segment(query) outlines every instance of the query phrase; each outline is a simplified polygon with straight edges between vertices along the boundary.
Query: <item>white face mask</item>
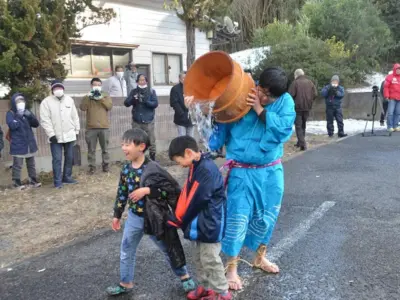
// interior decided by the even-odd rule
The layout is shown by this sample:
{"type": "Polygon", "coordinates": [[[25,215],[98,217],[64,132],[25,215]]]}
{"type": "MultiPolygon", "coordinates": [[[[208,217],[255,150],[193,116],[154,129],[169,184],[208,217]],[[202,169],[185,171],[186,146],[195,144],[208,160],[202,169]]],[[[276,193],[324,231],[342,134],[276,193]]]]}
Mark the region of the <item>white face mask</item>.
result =
{"type": "Polygon", "coordinates": [[[143,89],[147,88],[147,84],[145,85],[139,85],[138,84],[139,88],[143,89]]]}
{"type": "Polygon", "coordinates": [[[102,87],[100,86],[93,86],[92,89],[93,91],[97,91],[101,92],[102,91],[102,87]]]}
{"type": "Polygon", "coordinates": [[[57,96],[55,97],[59,98],[63,97],[64,93],[64,90],[60,89],[57,89],[59,90],[56,90],[53,92],[54,96],[57,96]]]}
{"type": "Polygon", "coordinates": [[[16,107],[18,111],[24,111],[26,106],[27,105],[23,102],[20,102],[16,104],[16,107]]]}
{"type": "Polygon", "coordinates": [[[124,73],[122,72],[116,72],[117,77],[121,79],[123,77],[124,73]]]}

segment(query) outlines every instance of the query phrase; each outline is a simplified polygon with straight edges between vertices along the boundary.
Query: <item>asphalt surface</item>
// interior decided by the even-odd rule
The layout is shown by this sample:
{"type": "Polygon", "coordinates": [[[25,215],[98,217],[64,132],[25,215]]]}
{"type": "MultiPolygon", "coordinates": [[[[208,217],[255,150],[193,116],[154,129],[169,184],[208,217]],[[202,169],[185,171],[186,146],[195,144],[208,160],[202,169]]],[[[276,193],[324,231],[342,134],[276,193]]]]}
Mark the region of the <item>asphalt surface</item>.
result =
{"type": "MultiPolygon", "coordinates": [[[[239,267],[246,284],[244,291],[235,295],[236,299],[400,299],[400,188],[400,134],[395,134],[391,137],[354,137],[308,152],[285,163],[286,185],[285,197],[280,216],[270,247],[271,253],[275,253],[281,269],[280,275],[264,275],[243,264],[239,267]],[[329,207],[315,219],[315,212],[328,203],[329,207]]],[[[104,291],[107,286],[118,281],[120,234],[107,232],[75,244],[24,262],[0,273],[0,299],[42,300],[49,299],[108,299],[104,291]]],[[[144,239],[138,252],[136,274],[136,290],[131,294],[115,299],[185,299],[178,281],[167,267],[160,253],[148,239],[144,239]]],[[[243,258],[251,258],[246,251],[243,258]]],[[[187,250],[190,246],[184,243],[187,250]]]]}

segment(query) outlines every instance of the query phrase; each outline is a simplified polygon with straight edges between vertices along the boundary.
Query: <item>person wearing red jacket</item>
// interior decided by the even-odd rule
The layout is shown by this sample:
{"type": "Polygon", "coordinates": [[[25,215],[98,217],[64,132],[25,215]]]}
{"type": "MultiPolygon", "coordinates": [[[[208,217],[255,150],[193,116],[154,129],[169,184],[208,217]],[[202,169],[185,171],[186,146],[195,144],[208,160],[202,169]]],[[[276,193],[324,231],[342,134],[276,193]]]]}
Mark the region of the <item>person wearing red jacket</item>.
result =
{"type": "Polygon", "coordinates": [[[393,74],[387,76],[385,80],[384,87],[384,98],[388,99],[387,120],[387,127],[389,132],[400,131],[398,125],[400,118],[400,64],[394,64],[393,69],[393,74]]]}

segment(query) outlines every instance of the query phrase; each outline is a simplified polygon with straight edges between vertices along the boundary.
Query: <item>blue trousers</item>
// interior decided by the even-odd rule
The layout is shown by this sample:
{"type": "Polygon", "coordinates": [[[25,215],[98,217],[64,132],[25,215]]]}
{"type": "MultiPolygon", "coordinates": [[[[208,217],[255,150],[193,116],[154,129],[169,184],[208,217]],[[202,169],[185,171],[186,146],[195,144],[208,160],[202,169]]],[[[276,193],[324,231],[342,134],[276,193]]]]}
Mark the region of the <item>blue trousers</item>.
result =
{"type": "Polygon", "coordinates": [[[398,124],[400,120],[400,101],[398,100],[388,100],[387,119],[387,128],[389,129],[393,128],[393,129],[398,127],[398,124]]]}
{"type": "Polygon", "coordinates": [[[54,182],[55,187],[62,185],[62,181],[67,181],[72,179],[73,155],[73,147],[76,142],[70,142],[68,143],[51,143],[52,163],[54,182]],[[62,155],[64,149],[64,167],[62,171],[62,155]]]}
{"type": "Polygon", "coordinates": [[[284,177],[282,163],[271,167],[256,169],[234,168],[231,172],[228,181],[227,208],[227,214],[225,235],[222,241],[222,251],[229,256],[238,256],[242,247],[245,246],[254,251],[262,244],[268,245],[279,214],[284,190],[284,177]]]}
{"type": "MultiPolygon", "coordinates": [[[[144,234],[144,218],[138,216],[129,209],[127,221],[125,223],[121,245],[120,260],[120,278],[121,282],[125,283],[129,283],[133,282],[134,276],[134,272],[136,260],[136,251],[139,244],[144,234]]],[[[168,262],[170,262],[165,246],[162,241],[158,241],[154,236],[149,236],[152,240],[159,248],[164,254],[168,262]]],[[[176,269],[172,269],[177,277],[181,277],[188,274],[186,266],[176,269]]]]}

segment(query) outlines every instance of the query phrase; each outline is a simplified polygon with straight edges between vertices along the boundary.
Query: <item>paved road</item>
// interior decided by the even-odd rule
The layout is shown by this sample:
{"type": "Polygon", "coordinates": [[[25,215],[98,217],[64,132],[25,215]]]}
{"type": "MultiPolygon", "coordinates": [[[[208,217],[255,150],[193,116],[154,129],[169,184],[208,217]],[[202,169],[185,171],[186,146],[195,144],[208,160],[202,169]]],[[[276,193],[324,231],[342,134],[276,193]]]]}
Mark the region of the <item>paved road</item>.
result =
{"type": "MultiPolygon", "coordinates": [[[[276,276],[264,275],[253,271],[243,264],[241,270],[246,282],[246,290],[234,296],[238,299],[400,299],[400,188],[400,133],[396,136],[363,138],[358,136],[308,152],[285,163],[286,179],[286,192],[281,214],[271,245],[271,251],[281,268],[281,274],[276,276]]],[[[0,273],[0,299],[42,300],[49,299],[107,299],[104,290],[107,285],[118,280],[118,258],[120,235],[109,232],[13,267],[12,271],[0,273]]],[[[134,294],[117,299],[185,299],[179,288],[179,283],[164,264],[161,255],[148,240],[143,240],[140,250],[137,267],[137,289],[134,294]]],[[[249,258],[249,253],[244,253],[244,258],[249,258]]]]}

